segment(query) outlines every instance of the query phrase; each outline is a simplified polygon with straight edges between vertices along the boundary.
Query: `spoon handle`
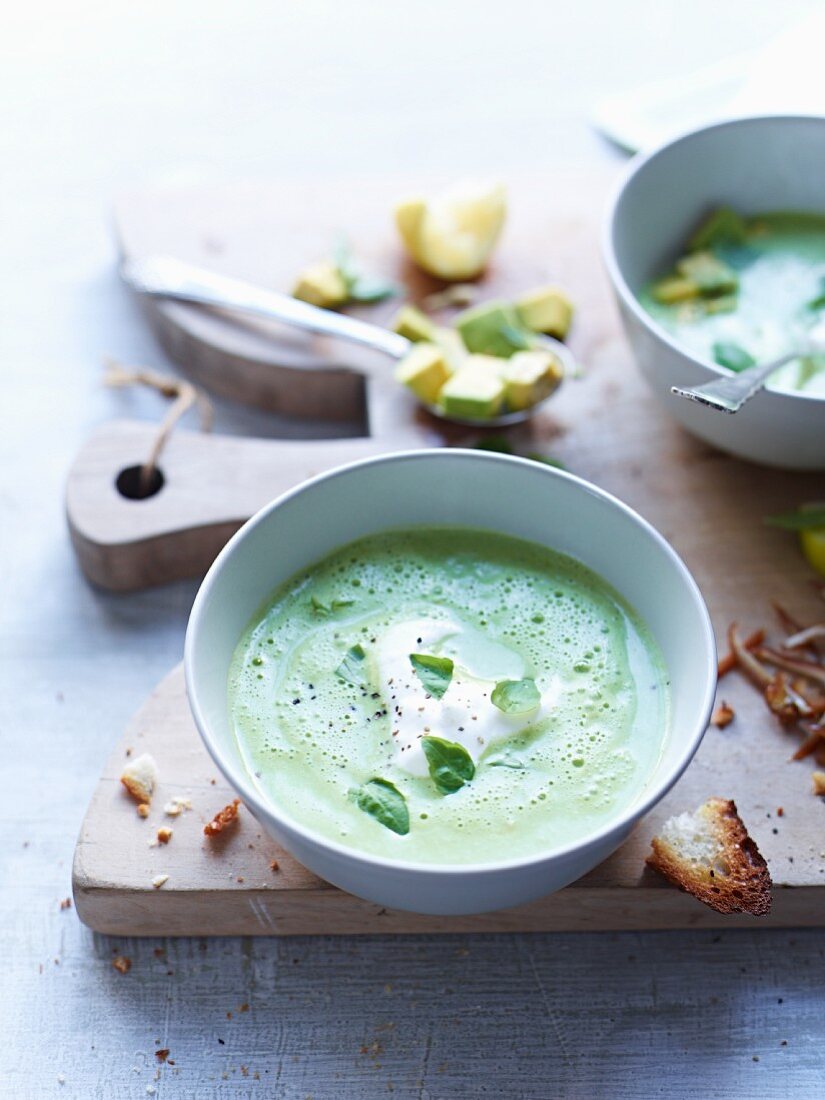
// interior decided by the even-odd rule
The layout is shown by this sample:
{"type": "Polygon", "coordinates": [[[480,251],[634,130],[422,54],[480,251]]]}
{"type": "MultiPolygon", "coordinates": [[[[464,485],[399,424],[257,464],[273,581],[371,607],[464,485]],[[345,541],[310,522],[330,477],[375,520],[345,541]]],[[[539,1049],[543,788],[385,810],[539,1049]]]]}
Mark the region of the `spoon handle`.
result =
{"type": "Polygon", "coordinates": [[[323,335],[335,337],[363,345],[399,359],[411,348],[411,342],[399,334],[349,316],[321,308],[277,292],[261,288],[247,282],[219,274],[168,256],[154,255],[141,259],[126,261],[121,268],[121,276],[134,289],[147,295],[183,300],[218,308],[248,313],[323,335]]]}
{"type": "Polygon", "coordinates": [[[729,376],[695,387],[671,386],[671,392],[677,395],[703,404],[712,408],[732,414],[740,410],[744,404],[762,388],[771,374],[780,367],[798,357],[799,351],[794,351],[766,363],[750,367],[740,373],[729,376]]]}

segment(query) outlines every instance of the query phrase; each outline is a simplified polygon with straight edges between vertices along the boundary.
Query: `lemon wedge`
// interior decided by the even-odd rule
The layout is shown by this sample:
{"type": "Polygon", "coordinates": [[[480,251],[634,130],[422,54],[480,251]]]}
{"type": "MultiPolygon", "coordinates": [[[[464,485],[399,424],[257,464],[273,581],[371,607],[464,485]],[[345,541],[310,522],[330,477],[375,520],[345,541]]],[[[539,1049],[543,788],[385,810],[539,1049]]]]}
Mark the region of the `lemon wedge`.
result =
{"type": "Polygon", "coordinates": [[[506,194],[502,184],[479,181],[465,181],[432,198],[413,197],[400,201],[395,208],[396,225],[406,248],[413,260],[426,272],[448,281],[460,281],[474,278],[482,272],[497,240],[506,216],[506,194]]]}
{"type": "Polygon", "coordinates": [[[799,531],[799,539],[802,551],[806,559],[812,568],[821,575],[825,577],[825,527],[820,527],[799,531]]]}

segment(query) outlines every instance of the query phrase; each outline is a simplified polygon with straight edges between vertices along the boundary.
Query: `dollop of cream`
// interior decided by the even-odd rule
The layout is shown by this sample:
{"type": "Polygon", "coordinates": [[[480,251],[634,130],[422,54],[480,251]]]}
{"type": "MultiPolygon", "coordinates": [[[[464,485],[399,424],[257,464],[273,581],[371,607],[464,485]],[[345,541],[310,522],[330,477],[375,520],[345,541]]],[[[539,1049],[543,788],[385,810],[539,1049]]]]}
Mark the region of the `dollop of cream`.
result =
{"type": "Polygon", "coordinates": [[[426,736],[435,736],[461,744],[475,761],[494,743],[513,736],[540,722],[555,706],[563,689],[561,681],[556,677],[542,689],[540,705],[528,714],[512,715],[503,713],[491,701],[492,690],[500,679],[521,679],[526,673],[524,661],[516,651],[487,637],[483,633],[452,618],[439,619],[423,618],[395,624],[380,637],[374,651],[381,692],[387,703],[397,764],[413,776],[425,777],[430,773],[420,741],[426,736]],[[451,657],[454,661],[454,673],[448,689],[440,700],[429,695],[411,665],[410,654],[423,653],[451,657]]]}

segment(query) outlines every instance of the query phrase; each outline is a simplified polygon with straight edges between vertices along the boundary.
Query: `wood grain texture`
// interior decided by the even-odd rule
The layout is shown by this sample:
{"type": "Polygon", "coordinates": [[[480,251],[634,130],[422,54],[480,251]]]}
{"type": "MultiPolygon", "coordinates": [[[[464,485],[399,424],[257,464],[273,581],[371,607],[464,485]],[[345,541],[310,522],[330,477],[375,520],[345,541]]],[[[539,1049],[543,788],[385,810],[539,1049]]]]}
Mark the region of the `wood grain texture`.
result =
{"type": "Polygon", "coordinates": [[[202,827],[234,796],[206,752],[189,713],[181,666],[167,676],[129,725],[109,759],[82,826],[74,858],[73,887],[78,916],[97,931],[124,935],[239,935],[426,932],[601,930],[655,928],[825,925],[825,861],[821,852],[822,808],[809,793],[809,765],[783,765],[776,751],[788,748],[780,733],[777,740],[752,700],[743,697],[739,725],[754,719],[763,727],[736,761],[736,734],[710,730],[689,769],[669,795],[640,824],[629,841],[594,871],[559,893],[517,909],[471,917],[443,918],[390,911],[342,892],[319,879],[268,838],[248,811],[242,812],[238,826],[218,842],[205,838],[202,827]],[[773,870],[774,906],[769,918],[720,915],[667,884],[644,864],[651,838],[668,815],[693,808],[715,793],[731,794],[773,870]],[[118,779],[129,758],[148,751],[158,763],[160,782],[149,818],[141,819],[118,779]],[[163,805],[176,794],[191,798],[193,809],[173,818],[163,813],[163,805]],[[160,825],[173,828],[173,840],[160,846],[156,839],[160,825]],[[158,874],[170,877],[159,890],[151,884],[158,874]]]}

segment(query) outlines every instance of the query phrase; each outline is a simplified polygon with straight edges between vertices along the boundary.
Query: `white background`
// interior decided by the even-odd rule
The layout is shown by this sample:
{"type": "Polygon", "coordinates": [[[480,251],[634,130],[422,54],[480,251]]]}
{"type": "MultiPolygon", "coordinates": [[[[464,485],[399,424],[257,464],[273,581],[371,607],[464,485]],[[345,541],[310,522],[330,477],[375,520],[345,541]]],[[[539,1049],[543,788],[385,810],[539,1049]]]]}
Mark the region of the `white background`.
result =
{"type": "MultiPolygon", "coordinates": [[[[119,599],[91,591],[77,571],[63,526],[62,484],[71,457],[92,426],[116,414],[159,416],[156,399],[100,389],[103,355],[163,366],[163,360],[115,276],[109,205],[119,188],[160,177],[192,180],[261,175],[340,177],[383,172],[463,174],[534,170],[551,184],[555,164],[620,165],[623,159],[588,127],[588,109],[604,93],[695,68],[764,41],[811,4],[707,0],[391,2],[116,0],[97,3],[5,3],[0,32],[0,762],[0,1095],[96,1097],[159,1096],[402,1097],[810,1097],[822,1091],[824,936],[818,931],[241,941],[118,942],[90,935],[58,902],[69,893],[72,846],[95,778],[116,734],[156,681],[179,659],[193,583],[119,599]],[[170,1047],[175,1064],[155,1079],[155,1047],[170,1047]],[[115,947],[134,960],[126,977],[110,967],[115,947]]],[[[273,419],[222,407],[219,429],[274,434],[283,429],[273,419]]]]}

